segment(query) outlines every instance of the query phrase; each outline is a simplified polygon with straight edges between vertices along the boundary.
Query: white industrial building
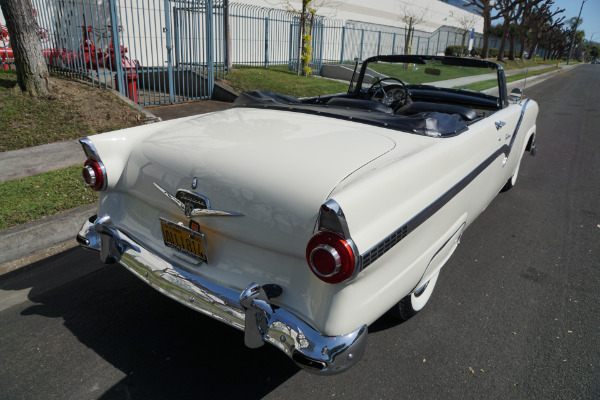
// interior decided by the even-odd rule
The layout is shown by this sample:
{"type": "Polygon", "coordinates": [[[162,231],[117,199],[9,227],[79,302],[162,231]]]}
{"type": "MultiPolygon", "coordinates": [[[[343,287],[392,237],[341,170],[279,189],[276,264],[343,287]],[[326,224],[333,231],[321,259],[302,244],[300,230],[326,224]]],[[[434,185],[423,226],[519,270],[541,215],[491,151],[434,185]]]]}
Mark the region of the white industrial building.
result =
{"type": "MultiPolygon", "coordinates": [[[[318,14],[331,18],[360,21],[377,24],[401,27],[405,25],[400,18],[401,14],[406,10],[414,15],[426,15],[426,20],[416,26],[416,29],[428,32],[433,32],[443,26],[461,27],[457,20],[461,17],[474,17],[475,23],[471,28],[475,28],[475,32],[483,32],[483,18],[464,7],[467,2],[463,0],[378,0],[374,1],[356,0],[312,0],[318,7],[318,14]]],[[[286,0],[237,0],[233,2],[272,8],[286,8],[286,0]]],[[[301,9],[302,0],[289,0],[289,4],[296,9],[301,9]]]]}

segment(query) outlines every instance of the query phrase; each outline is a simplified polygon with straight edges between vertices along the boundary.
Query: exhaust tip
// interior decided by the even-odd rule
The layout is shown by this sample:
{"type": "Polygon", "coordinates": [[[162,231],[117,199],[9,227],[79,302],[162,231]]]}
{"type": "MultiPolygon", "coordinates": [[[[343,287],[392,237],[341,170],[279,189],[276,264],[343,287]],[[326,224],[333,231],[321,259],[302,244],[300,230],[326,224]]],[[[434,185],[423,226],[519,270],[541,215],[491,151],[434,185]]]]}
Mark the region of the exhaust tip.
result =
{"type": "Polygon", "coordinates": [[[301,367],[305,369],[316,371],[322,371],[327,368],[327,364],[324,362],[315,360],[308,357],[296,351],[292,355],[292,360],[301,367]]]}

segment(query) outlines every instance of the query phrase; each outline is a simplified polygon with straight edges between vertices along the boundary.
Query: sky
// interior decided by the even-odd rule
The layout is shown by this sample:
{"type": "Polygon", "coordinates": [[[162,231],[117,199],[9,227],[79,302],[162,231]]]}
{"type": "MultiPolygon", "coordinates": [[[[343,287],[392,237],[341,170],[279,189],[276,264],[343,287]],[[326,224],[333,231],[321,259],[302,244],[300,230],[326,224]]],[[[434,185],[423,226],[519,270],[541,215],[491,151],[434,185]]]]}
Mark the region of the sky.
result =
{"type": "MultiPolygon", "coordinates": [[[[586,0],[583,6],[581,17],[583,21],[578,28],[578,30],[584,30],[586,35],[586,40],[592,40],[595,42],[600,42],[600,0],[586,0]]],[[[581,0],[554,0],[554,7],[551,9],[555,10],[557,6],[565,9],[563,14],[566,21],[573,17],[577,17],[582,3],[581,0]]]]}

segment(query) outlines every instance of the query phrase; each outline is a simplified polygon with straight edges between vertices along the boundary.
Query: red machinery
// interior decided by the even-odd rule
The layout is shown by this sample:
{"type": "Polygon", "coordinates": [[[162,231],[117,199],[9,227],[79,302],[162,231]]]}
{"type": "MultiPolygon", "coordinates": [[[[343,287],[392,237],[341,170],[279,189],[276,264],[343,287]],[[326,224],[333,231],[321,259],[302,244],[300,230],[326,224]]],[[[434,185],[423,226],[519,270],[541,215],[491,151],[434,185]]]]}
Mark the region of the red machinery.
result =
{"type": "Polygon", "coordinates": [[[8,31],[6,26],[0,24],[0,39],[4,45],[0,49],[0,58],[2,62],[2,66],[4,70],[9,70],[8,63],[8,59],[14,57],[12,49],[5,46],[6,41],[8,41],[8,31]]]}
{"type": "MultiPolygon", "coordinates": [[[[60,68],[83,66],[88,70],[92,70],[99,71],[99,68],[107,68],[112,71],[116,65],[116,56],[113,43],[111,42],[106,51],[97,47],[92,38],[94,30],[93,26],[82,26],[83,42],[81,46],[82,51],[81,55],[71,50],[65,48],[59,49],[43,49],[43,54],[49,65],[60,68]]],[[[136,71],[140,66],[138,60],[131,60],[125,55],[129,49],[120,44],[121,65],[125,73],[128,97],[133,101],[138,103],[137,75],[136,71]]],[[[9,70],[8,60],[14,58],[14,54],[13,49],[5,46],[0,47],[0,57],[4,70],[9,70]]],[[[1,25],[0,40],[5,43],[9,41],[9,36],[5,25],[1,25]]],[[[48,41],[50,37],[46,28],[40,28],[40,36],[43,41],[48,41]]],[[[119,89],[117,79],[117,90],[119,89]]]]}
{"type": "MultiPolygon", "coordinates": [[[[97,48],[90,35],[94,30],[92,26],[82,26],[83,40],[82,49],[87,69],[92,69],[98,71],[99,68],[110,68],[111,70],[117,65],[115,51],[113,42],[110,42],[107,51],[97,48]]],[[[136,71],[140,66],[138,60],[130,60],[125,54],[129,50],[122,45],[120,45],[121,64],[125,73],[127,83],[129,98],[138,104],[137,77],[136,71]]],[[[119,89],[117,80],[117,90],[119,89]]],[[[121,31],[120,25],[118,30],[121,31]]]]}
{"type": "MultiPolygon", "coordinates": [[[[14,59],[14,53],[12,48],[8,47],[6,43],[10,43],[8,30],[6,26],[0,24],[0,40],[2,43],[2,47],[0,47],[0,59],[4,70],[9,70],[8,59],[14,59]]],[[[47,29],[39,27],[39,32],[40,38],[42,42],[47,42],[49,39],[49,34],[47,29]]],[[[34,8],[34,15],[37,16],[37,12],[34,8]]]]}

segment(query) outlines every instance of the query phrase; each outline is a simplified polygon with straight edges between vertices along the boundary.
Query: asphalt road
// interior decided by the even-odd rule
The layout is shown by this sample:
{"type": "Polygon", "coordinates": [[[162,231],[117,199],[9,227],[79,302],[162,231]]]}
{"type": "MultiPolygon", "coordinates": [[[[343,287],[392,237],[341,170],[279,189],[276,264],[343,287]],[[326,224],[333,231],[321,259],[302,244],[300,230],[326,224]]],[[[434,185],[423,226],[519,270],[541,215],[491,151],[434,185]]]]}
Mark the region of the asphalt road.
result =
{"type": "Polygon", "coordinates": [[[108,266],[46,292],[47,279],[68,270],[89,268],[98,263],[96,254],[75,248],[0,279],[0,399],[177,399],[181,398],[312,399],[599,399],[600,394],[600,65],[584,65],[525,91],[539,103],[541,111],[538,120],[538,156],[524,156],[516,188],[499,195],[464,235],[461,245],[443,269],[427,309],[405,324],[396,324],[385,316],[371,326],[365,358],[347,373],[332,377],[316,377],[298,369],[281,353],[268,345],[254,351],[244,347],[242,333],[195,313],[159,294],[118,266],[108,266]]]}

